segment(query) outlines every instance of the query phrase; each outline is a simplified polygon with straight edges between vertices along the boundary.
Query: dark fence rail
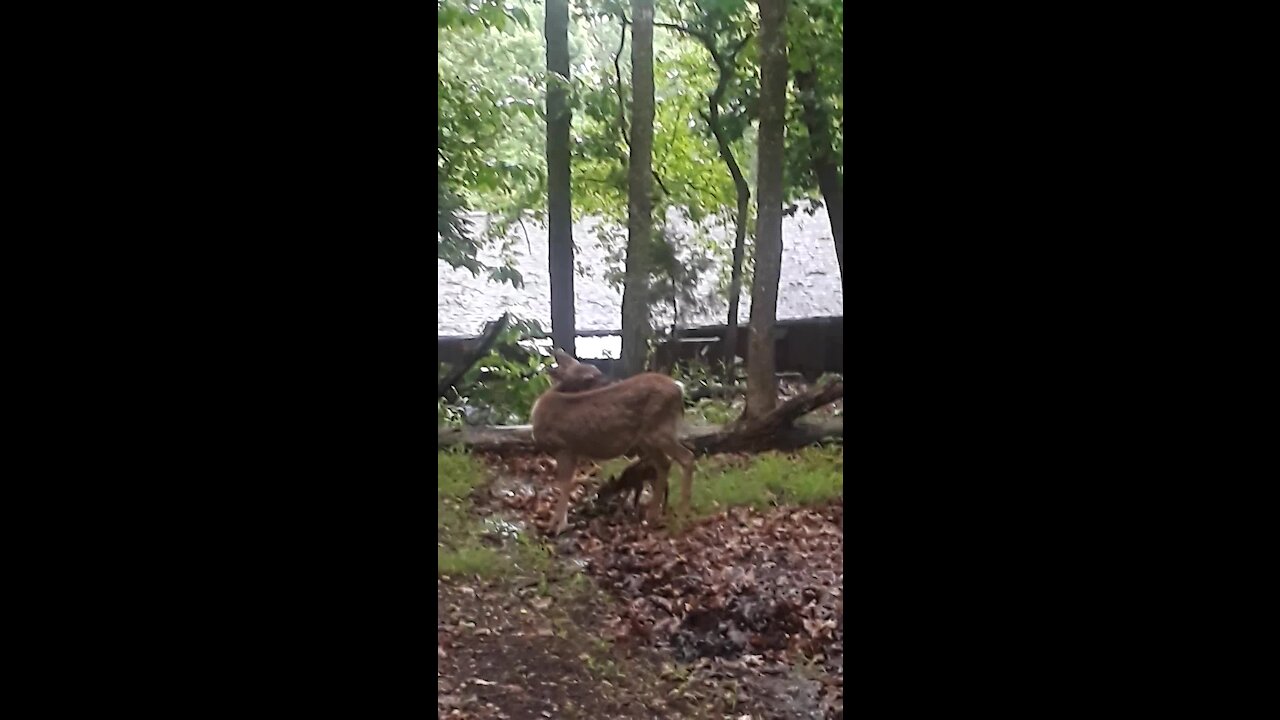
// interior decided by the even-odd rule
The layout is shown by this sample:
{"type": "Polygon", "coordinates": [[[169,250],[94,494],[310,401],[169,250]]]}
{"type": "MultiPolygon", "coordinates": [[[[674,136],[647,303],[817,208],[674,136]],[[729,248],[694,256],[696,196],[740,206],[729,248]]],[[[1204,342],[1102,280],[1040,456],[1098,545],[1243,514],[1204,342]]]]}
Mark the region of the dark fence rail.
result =
{"type": "MultiPolygon", "coordinates": [[[[843,373],[843,317],[823,317],[778,321],[775,327],[775,362],[777,372],[799,373],[812,382],[824,373],[843,373]]],[[[722,325],[681,329],[673,339],[661,344],[656,351],[655,363],[659,368],[668,369],[676,363],[697,360],[704,362],[719,362],[722,357],[727,328],[722,325]]],[[[741,325],[738,332],[736,354],[745,361],[748,356],[748,329],[741,325]]]]}
{"type": "MultiPolygon", "coordinates": [[[[824,373],[843,373],[843,317],[821,317],[779,321],[775,328],[776,369],[779,373],[798,373],[811,382],[824,373]]],[[[666,372],[677,363],[700,362],[717,362],[722,358],[726,325],[679,329],[673,338],[660,343],[655,354],[655,366],[666,372]]],[[[439,362],[456,363],[479,342],[479,338],[438,336],[439,362]]],[[[619,361],[611,359],[582,359],[582,361],[598,367],[607,375],[616,376],[614,371],[619,361]]],[[[747,329],[745,325],[739,327],[737,355],[745,360],[747,356],[747,329]]],[[[621,335],[616,329],[578,332],[577,337],[603,337],[621,335]]]]}

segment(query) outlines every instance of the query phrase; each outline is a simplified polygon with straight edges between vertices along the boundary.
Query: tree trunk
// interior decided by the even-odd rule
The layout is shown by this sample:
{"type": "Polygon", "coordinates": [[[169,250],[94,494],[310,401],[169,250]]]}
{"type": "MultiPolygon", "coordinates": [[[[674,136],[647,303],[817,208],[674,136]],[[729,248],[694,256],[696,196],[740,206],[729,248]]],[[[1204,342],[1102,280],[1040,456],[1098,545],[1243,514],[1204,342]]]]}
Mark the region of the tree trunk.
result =
{"type": "Polygon", "coordinates": [[[652,203],[651,186],[654,104],[653,55],[653,0],[632,0],[632,68],[633,112],[629,167],[628,239],[622,309],[622,373],[625,378],[643,371],[646,365],[648,340],[651,331],[648,280],[650,274],[652,234],[652,203]]]}
{"type": "Polygon", "coordinates": [[[748,422],[766,416],[777,404],[774,331],[782,252],[782,214],[785,116],[788,73],[785,18],[787,0],[758,0],[761,26],[760,41],[761,81],[758,164],[756,256],[749,327],[747,397],[743,420],[748,422]]]}
{"type": "Polygon", "coordinates": [[[547,104],[548,230],[548,255],[551,303],[552,337],[555,345],[575,357],[574,250],[572,231],[570,159],[569,145],[571,118],[567,97],[570,72],[568,44],[568,29],[569,17],[567,0],[547,0],[545,28],[548,77],[547,104]]]}
{"type": "Polygon", "coordinates": [[[810,159],[827,209],[842,281],[843,279],[843,183],[839,168],[835,161],[828,117],[819,100],[816,71],[797,72],[795,77],[797,93],[802,103],[802,117],[809,136],[810,159]]]}

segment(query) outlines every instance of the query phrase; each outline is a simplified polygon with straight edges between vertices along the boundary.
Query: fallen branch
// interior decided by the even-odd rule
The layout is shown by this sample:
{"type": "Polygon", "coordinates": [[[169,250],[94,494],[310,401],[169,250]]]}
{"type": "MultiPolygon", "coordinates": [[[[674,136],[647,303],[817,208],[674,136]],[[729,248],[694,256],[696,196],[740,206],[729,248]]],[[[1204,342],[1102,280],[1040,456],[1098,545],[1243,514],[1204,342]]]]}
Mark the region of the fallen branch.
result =
{"type": "Polygon", "coordinates": [[[701,451],[709,453],[749,451],[776,445],[780,438],[796,431],[796,419],[816,409],[843,397],[843,382],[833,382],[789,399],[758,420],[730,424],[718,436],[707,439],[701,451]]]}
{"type": "Polygon", "coordinates": [[[777,428],[784,424],[789,423],[801,416],[843,397],[843,381],[835,381],[810,390],[785,401],[758,421],[749,423],[744,427],[744,431],[766,431],[777,428]]]}
{"type": "Polygon", "coordinates": [[[467,371],[489,352],[499,335],[509,322],[509,313],[504,312],[502,316],[488,328],[477,346],[468,353],[438,384],[438,397],[444,397],[447,392],[460,381],[467,371]]]}
{"type": "Polygon", "coordinates": [[[843,440],[844,421],[841,417],[819,420],[797,420],[772,433],[758,434],[745,434],[736,432],[730,427],[715,428],[713,432],[703,432],[681,439],[696,455],[704,455],[735,452],[761,452],[771,450],[790,451],[817,444],[825,444],[843,440]]]}

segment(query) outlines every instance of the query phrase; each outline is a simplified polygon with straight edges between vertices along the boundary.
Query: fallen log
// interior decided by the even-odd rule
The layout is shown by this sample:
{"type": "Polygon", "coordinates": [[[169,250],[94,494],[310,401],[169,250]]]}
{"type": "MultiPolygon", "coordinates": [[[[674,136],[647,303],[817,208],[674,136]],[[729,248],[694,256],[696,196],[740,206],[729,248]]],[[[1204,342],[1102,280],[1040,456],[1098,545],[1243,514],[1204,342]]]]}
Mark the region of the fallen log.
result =
{"type": "MultiPolygon", "coordinates": [[[[717,435],[703,440],[701,452],[710,453],[753,451],[772,449],[779,443],[786,443],[787,436],[798,431],[797,418],[843,397],[843,382],[832,382],[789,399],[762,417],[754,420],[739,420],[727,426],[717,435]]],[[[844,423],[841,419],[841,436],[844,423]]]]}
{"type": "Polygon", "coordinates": [[[843,442],[843,418],[838,417],[821,420],[797,420],[770,433],[742,433],[734,429],[731,425],[717,428],[702,428],[713,432],[703,432],[680,439],[698,455],[706,455],[733,452],[761,452],[771,450],[790,451],[817,444],[826,444],[838,441],[843,442]]]}
{"type": "MultiPolygon", "coordinates": [[[[843,418],[830,418],[822,420],[799,420],[768,435],[753,434],[737,437],[732,427],[686,425],[679,434],[681,441],[698,455],[738,451],[793,450],[810,445],[843,440],[843,418]]],[[[507,453],[536,451],[530,424],[518,426],[494,426],[438,429],[438,449],[461,446],[476,451],[507,453]]]]}

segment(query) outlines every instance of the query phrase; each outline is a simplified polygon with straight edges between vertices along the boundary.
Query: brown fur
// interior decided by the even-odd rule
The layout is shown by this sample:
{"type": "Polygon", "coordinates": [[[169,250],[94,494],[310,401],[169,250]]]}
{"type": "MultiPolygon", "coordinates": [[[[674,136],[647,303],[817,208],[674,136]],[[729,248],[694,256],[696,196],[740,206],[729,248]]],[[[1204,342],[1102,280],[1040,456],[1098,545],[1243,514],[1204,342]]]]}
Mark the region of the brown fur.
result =
{"type": "Polygon", "coordinates": [[[531,420],[535,442],[557,459],[557,482],[560,492],[552,522],[552,533],[559,534],[567,525],[568,498],[575,486],[574,471],[580,459],[602,460],[638,453],[642,458],[633,468],[648,462],[655,472],[654,485],[655,502],[650,505],[650,520],[656,521],[665,509],[667,493],[667,475],[673,460],[682,467],[681,508],[688,509],[693,470],[693,454],[679,442],[677,435],[684,408],[682,388],[672,378],[654,373],[644,373],[619,382],[587,390],[567,391],[561,388],[580,388],[600,383],[601,375],[597,368],[581,364],[561,351],[554,350],[559,367],[552,369],[553,387],[538,398],[533,408],[531,420]]]}
{"type": "MultiPolygon", "coordinates": [[[[559,366],[551,368],[548,373],[552,380],[553,388],[559,392],[571,393],[584,391],[613,384],[611,380],[605,377],[599,369],[592,365],[575,362],[571,366],[561,362],[559,366]]],[[[557,357],[563,354],[556,350],[557,357]]]]}
{"type": "MultiPolygon", "coordinates": [[[[634,496],[631,504],[637,510],[641,509],[639,502],[645,484],[654,485],[656,492],[657,469],[653,464],[645,460],[641,460],[625,468],[621,474],[615,478],[611,478],[598,492],[598,498],[607,499],[620,493],[624,493],[632,492],[634,496]]],[[[664,496],[661,501],[665,508],[667,499],[664,485],[664,496]]]]}
{"type": "MultiPolygon", "coordinates": [[[[653,485],[656,480],[656,467],[642,459],[624,469],[620,475],[609,479],[598,491],[597,496],[604,501],[622,493],[630,493],[634,494],[630,505],[640,511],[640,500],[645,484],[653,485]]],[[[559,392],[567,393],[580,392],[606,386],[615,383],[594,366],[579,362],[573,366],[552,368],[549,372],[553,380],[553,386],[559,392]]],[[[667,499],[665,495],[663,499],[664,507],[667,499]]]]}

